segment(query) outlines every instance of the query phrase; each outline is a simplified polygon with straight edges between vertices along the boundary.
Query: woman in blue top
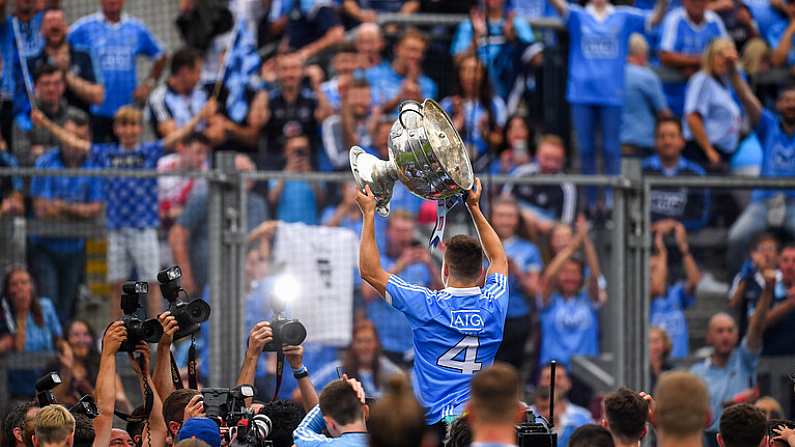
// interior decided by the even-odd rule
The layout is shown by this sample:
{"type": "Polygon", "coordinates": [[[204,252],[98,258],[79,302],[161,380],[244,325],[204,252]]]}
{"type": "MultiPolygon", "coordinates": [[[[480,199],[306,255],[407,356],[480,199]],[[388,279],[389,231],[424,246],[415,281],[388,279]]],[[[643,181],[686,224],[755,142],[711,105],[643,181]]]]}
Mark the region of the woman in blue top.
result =
{"type": "MultiPolygon", "coordinates": [[[[54,352],[61,341],[62,331],[59,319],[52,303],[48,298],[40,298],[36,296],[32,278],[26,267],[17,265],[9,269],[2,282],[2,320],[0,320],[0,352],[14,351],[19,352],[54,352]]],[[[10,395],[28,398],[34,394],[34,384],[42,371],[20,370],[11,370],[8,374],[8,388],[10,395]]]]}
{"type": "Polygon", "coordinates": [[[527,227],[521,216],[517,202],[513,198],[501,197],[492,203],[491,222],[502,243],[509,261],[509,300],[503,340],[496,355],[496,360],[508,362],[521,371],[525,358],[525,345],[530,334],[532,301],[536,295],[539,275],[543,265],[540,254],[536,246],[527,239],[527,227]]]}
{"type": "MultiPolygon", "coordinates": [[[[665,12],[667,0],[657,0],[655,10],[650,14],[637,9],[623,6],[614,7],[605,0],[591,0],[585,8],[567,3],[566,0],[549,0],[563,19],[570,36],[568,87],[567,99],[571,105],[572,119],[584,174],[596,174],[596,154],[594,144],[597,128],[601,128],[604,163],[608,174],[618,174],[620,169],[620,137],[621,115],[624,98],[625,70],[629,38],[633,32],[643,33],[644,29],[652,27],[661,21],[665,12]]],[[[588,191],[588,205],[594,208],[596,200],[596,190],[591,187],[588,191]]]]}
{"type": "Polygon", "coordinates": [[[542,311],[541,316],[541,344],[539,364],[545,364],[554,359],[568,367],[573,356],[599,356],[599,325],[598,310],[604,303],[605,298],[600,298],[599,285],[595,275],[590,275],[587,281],[587,287],[583,287],[585,278],[583,262],[573,257],[587,237],[588,228],[584,221],[579,221],[574,241],[556,255],[544,271],[540,282],[539,307],[542,311]]]}
{"type": "Polygon", "coordinates": [[[475,160],[487,154],[490,148],[498,148],[502,142],[502,129],[505,123],[507,116],[506,106],[502,98],[493,94],[485,74],[483,63],[474,56],[466,56],[458,64],[458,83],[455,95],[443,99],[440,105],[451,117],[452,121],[475,160]]]}

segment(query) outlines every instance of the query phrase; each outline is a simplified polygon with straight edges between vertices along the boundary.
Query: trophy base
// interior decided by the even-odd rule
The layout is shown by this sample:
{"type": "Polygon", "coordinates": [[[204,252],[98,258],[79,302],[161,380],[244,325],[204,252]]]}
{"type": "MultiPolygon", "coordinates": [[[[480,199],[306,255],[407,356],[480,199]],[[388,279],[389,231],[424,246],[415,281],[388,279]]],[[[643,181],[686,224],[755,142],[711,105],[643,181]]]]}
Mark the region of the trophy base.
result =
{"type": "Polygon", "coordinates": [[[388,217],[390,212],[389,203],[391,198],[394,185],[398,178],[397,174],[397,170],[390,161],[383,161],[372,155],[367,153],[360,146],[352,146],[349,153],[351,170],[355,181],[359,190],[364,191],[365,186],[369,186],[371,191],[376,196],[376,212],[383,217],[388,217]]]}

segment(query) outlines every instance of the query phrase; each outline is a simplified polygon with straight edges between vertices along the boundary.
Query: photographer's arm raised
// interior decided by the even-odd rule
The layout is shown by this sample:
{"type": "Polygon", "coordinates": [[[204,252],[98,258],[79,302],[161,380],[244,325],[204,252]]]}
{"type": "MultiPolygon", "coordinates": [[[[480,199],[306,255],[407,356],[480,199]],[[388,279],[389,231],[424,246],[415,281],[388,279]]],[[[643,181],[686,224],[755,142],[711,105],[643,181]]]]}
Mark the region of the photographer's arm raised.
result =
{"type": "Polygon", "coordinates": [[[126,329],[121,321],[115,321],[108,327],[103,338],[103,344],[100,359],[100,366],[95,389],[97,406],[99,414],[93,421],[95,436],[93,447],[107,447],[110,443],[115,406],[116,384],[116,354],[127,337],[126,329]]]}
{"type": "Polygon", "coordinates": [[[171,372],[171,347],[173,336],[179,328],[175,318],[168,311],[159,315],[158,319],[163,327],[164,332],[157,347],[157,353],[153,381],[158,394],[161,401],[164,401],[175,389],[172,379],[171,372]]]}
{"type": "Polygon", "coordinates": [[[152,379],[150,372],[150,352],[147,342],[140,342],[137,346],[135,352],[139,354],[143,360],[143,371],[137,361],[130,353],[130,361],[133,368],[141,380],[142,390],[142,395],[146,396],[145,392],[147,385],[152,394],[152,404],[148,419],[149,428],[142,433],[142,445],[150,447],[164,447],[167,433],[167,427],[164,419],[162,402],[152,379]]]}
{"type": "MultiPolygon", "coordinates": [[[[255,384],[256,369],[258,360],[263,351],[264,346],[272,340],[272,330],[268,321],[261,321],[252,328],[249,336],[247,348],[241,368],[237,380],[236,385],[251,384],[255,384]]],[[[246,405],[250,405],[250,399],[246,399],[246,405]]]]}

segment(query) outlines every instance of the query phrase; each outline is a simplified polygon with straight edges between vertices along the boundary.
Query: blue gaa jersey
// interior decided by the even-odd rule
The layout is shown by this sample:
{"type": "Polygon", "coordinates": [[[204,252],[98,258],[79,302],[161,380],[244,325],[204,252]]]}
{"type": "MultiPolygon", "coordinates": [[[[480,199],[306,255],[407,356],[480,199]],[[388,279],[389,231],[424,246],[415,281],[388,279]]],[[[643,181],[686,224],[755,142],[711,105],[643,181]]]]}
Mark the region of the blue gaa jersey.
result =
{"type": "MultiPolygon", "coordinates": [[[[533,243],[515,236],[503,241],[503,245],[507,256],[521,271],[526,272],[539,273],[543,268],[543,262],[539,250],[533,243]]],[[[509,301],[507,313],[507,319],[527,317],[530,313],[530,303],[533,297],[526,297],[519,284],[519,278],[512,275],[509,279],[509,301]]]]}
{"type": "MultiPolygon", "coordinates": [[[[143,229],[159,227],[159,221],[157,195],[157,178],[109,177],[104,179],[105,191],[107,227],[111,230],[118,230],[124,228],[143,229]]],[[[116,144],[106,144],[92,146],[91,155],[95,165],[102,168],[129,170],[155,170],[158,159],[163,155],[164,147],[160,141],[140,144],[137,148],[130,150],[125,149],[116,144]]]]}
{"type": "Polygon", "coordinates": [[[569,11],[564,20],[570,34],[569,73],[567,99],[570,103],[622,106],[624,93],[626,57],[627,57],[629,36],[634,32],[643,33],[648,15],[637,8],[620,6],[616,7],[608,6],[607,16],[602,20],[598,19],[590,6],[583,8],[576,5],[569,5],[569,11]]]}
{"type": "Polygon", "coordinates": [[[111,23],[99,12],[77,20],[70,29],[68,40],[70,44],[80,49],[91,51],[103,79],[106,93],[102,104],[92,106],[92,113],[104,117],[112,117],[118,108],[133,102],[133,92],[137,86],[136,63],[137,56],[158,57],[163,53],[163,48],[156,38],[141,21],[123,14],[119,23],[111,23]]]}
{"type": "MultiPolygon", "coordinates": [[[[781,126],[778,116],[766,108],[754,130],[763,148],[763,158],[760,177],[788,177],[795,176],[795,135],[788,135],[781,126]]],[[[752,197],[754,201],[764,200],[778,194],[785,194],[790,198],[795,197],[795,190],[779,190],[763,189],[754,191],[752,197]]]]}
{"type": "Polygon", "coordinates": [[[436,291],[410,284],[395,275],[391,275],[387,284],[385,298],[387,302],[406,316],[412,329],[415,355],[413,370],[413,387],[419,401],[426,408],[426,423],[433,424],[448,416],[460,415],[470,396],[470,380],[475,373],[492,364],[502,339],[509,298],[508,279],[505,275],[494,273],[487,277],[483,288],[448,288],[436,291]]]}

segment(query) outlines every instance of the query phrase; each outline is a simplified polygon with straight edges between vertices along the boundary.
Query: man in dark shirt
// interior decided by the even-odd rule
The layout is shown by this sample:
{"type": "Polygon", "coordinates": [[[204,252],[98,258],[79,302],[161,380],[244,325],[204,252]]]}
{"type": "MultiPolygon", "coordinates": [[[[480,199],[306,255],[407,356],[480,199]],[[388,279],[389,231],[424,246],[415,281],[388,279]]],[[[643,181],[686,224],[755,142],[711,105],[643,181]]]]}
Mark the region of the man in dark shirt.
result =
{"type": "MultiPolygon", "coordinates": [[[[542,185],[514,184],[509,182],[504,187],[503,194],[512,194],[518,201],[522,209],[522,214],[524,218],[535,226],[537,230],[544,234],[548,233],[557,222],[573,225],[576,217],[577,203],[577,189],[573,184],[564,182],[557,185],[542,185]]],[[[549,175],[562,174],[565,163],[565,149],[562,141],[558,136],[548,135],[542,138],[538,145],[535,162],[523,165],[516,168],[511,175],[517,177],[537,175],[549,175]]]]}
{"type": "MultiPolygon", "coordinates": [[[[654,188],[651,192],[651,218],[653,223],[666,219],[673,219],[683,224],[688,231],[693,231],[701,229],[708,223],[709,215],[709,192],[705,189],[690,189],[682,187],[668,187],[664,188],[654,188]]],[[[704,176],[705,172],[699,165],[682,157],[681,153],[685,145],[680,122],[677,118],[663,118],[656,124],[655,141],[657,154],[644,160],[643,165],[643,171],[645,175],[666,176],[704,176]]]]}
{"type": "Polygon", "coordinates": [[[46,63],[57,67],[63,71],[66,84],[65,98],[69,104],[90,114],[90,106],[101,104],[104,98],[105,92],[100,78],[95,70],[92,58],[90,53],[70,46],[66,40],[67,26],[63,9],[50,9],[45,12],[42,20],[41,31],[46,43],[41,52],[27,59],[31,74],[35,72],[36,68],[46,63]]]}
{"type": "MultiPolygon", "coordinates": [[[[285,135],[303,134],[308,136],[313,143],[312,147],[319,148],[319,123],[322,119],[323,112],[319,106],[317,97],[312,90],[302,85],[303,75],[303,62],[300,56],[295,53],[279,56],[276,66],[277,87],[270,92],[263,106],[266,111],[263,132],[266,143],[265,151],[260,153],[257,162],[257,168],[262,169],[281,169],[284,164],[284,158],[281,152],[285,135]]],[[[316,150],[312,155],[313,161],[317,162],[319,154],[316,150]]]]}
{"type": "Polygon", "coordinates": [[[344,30],[337,12],[337,2],[330,0],[293,0],[281,2],[278,6],[272,6],[271,17],[272,21],[286,23],[285,34],[284,38],[289,49],[298,53],[303,60],[308,60],[332,46],[343,41],[344,37],[344,30]]]}

